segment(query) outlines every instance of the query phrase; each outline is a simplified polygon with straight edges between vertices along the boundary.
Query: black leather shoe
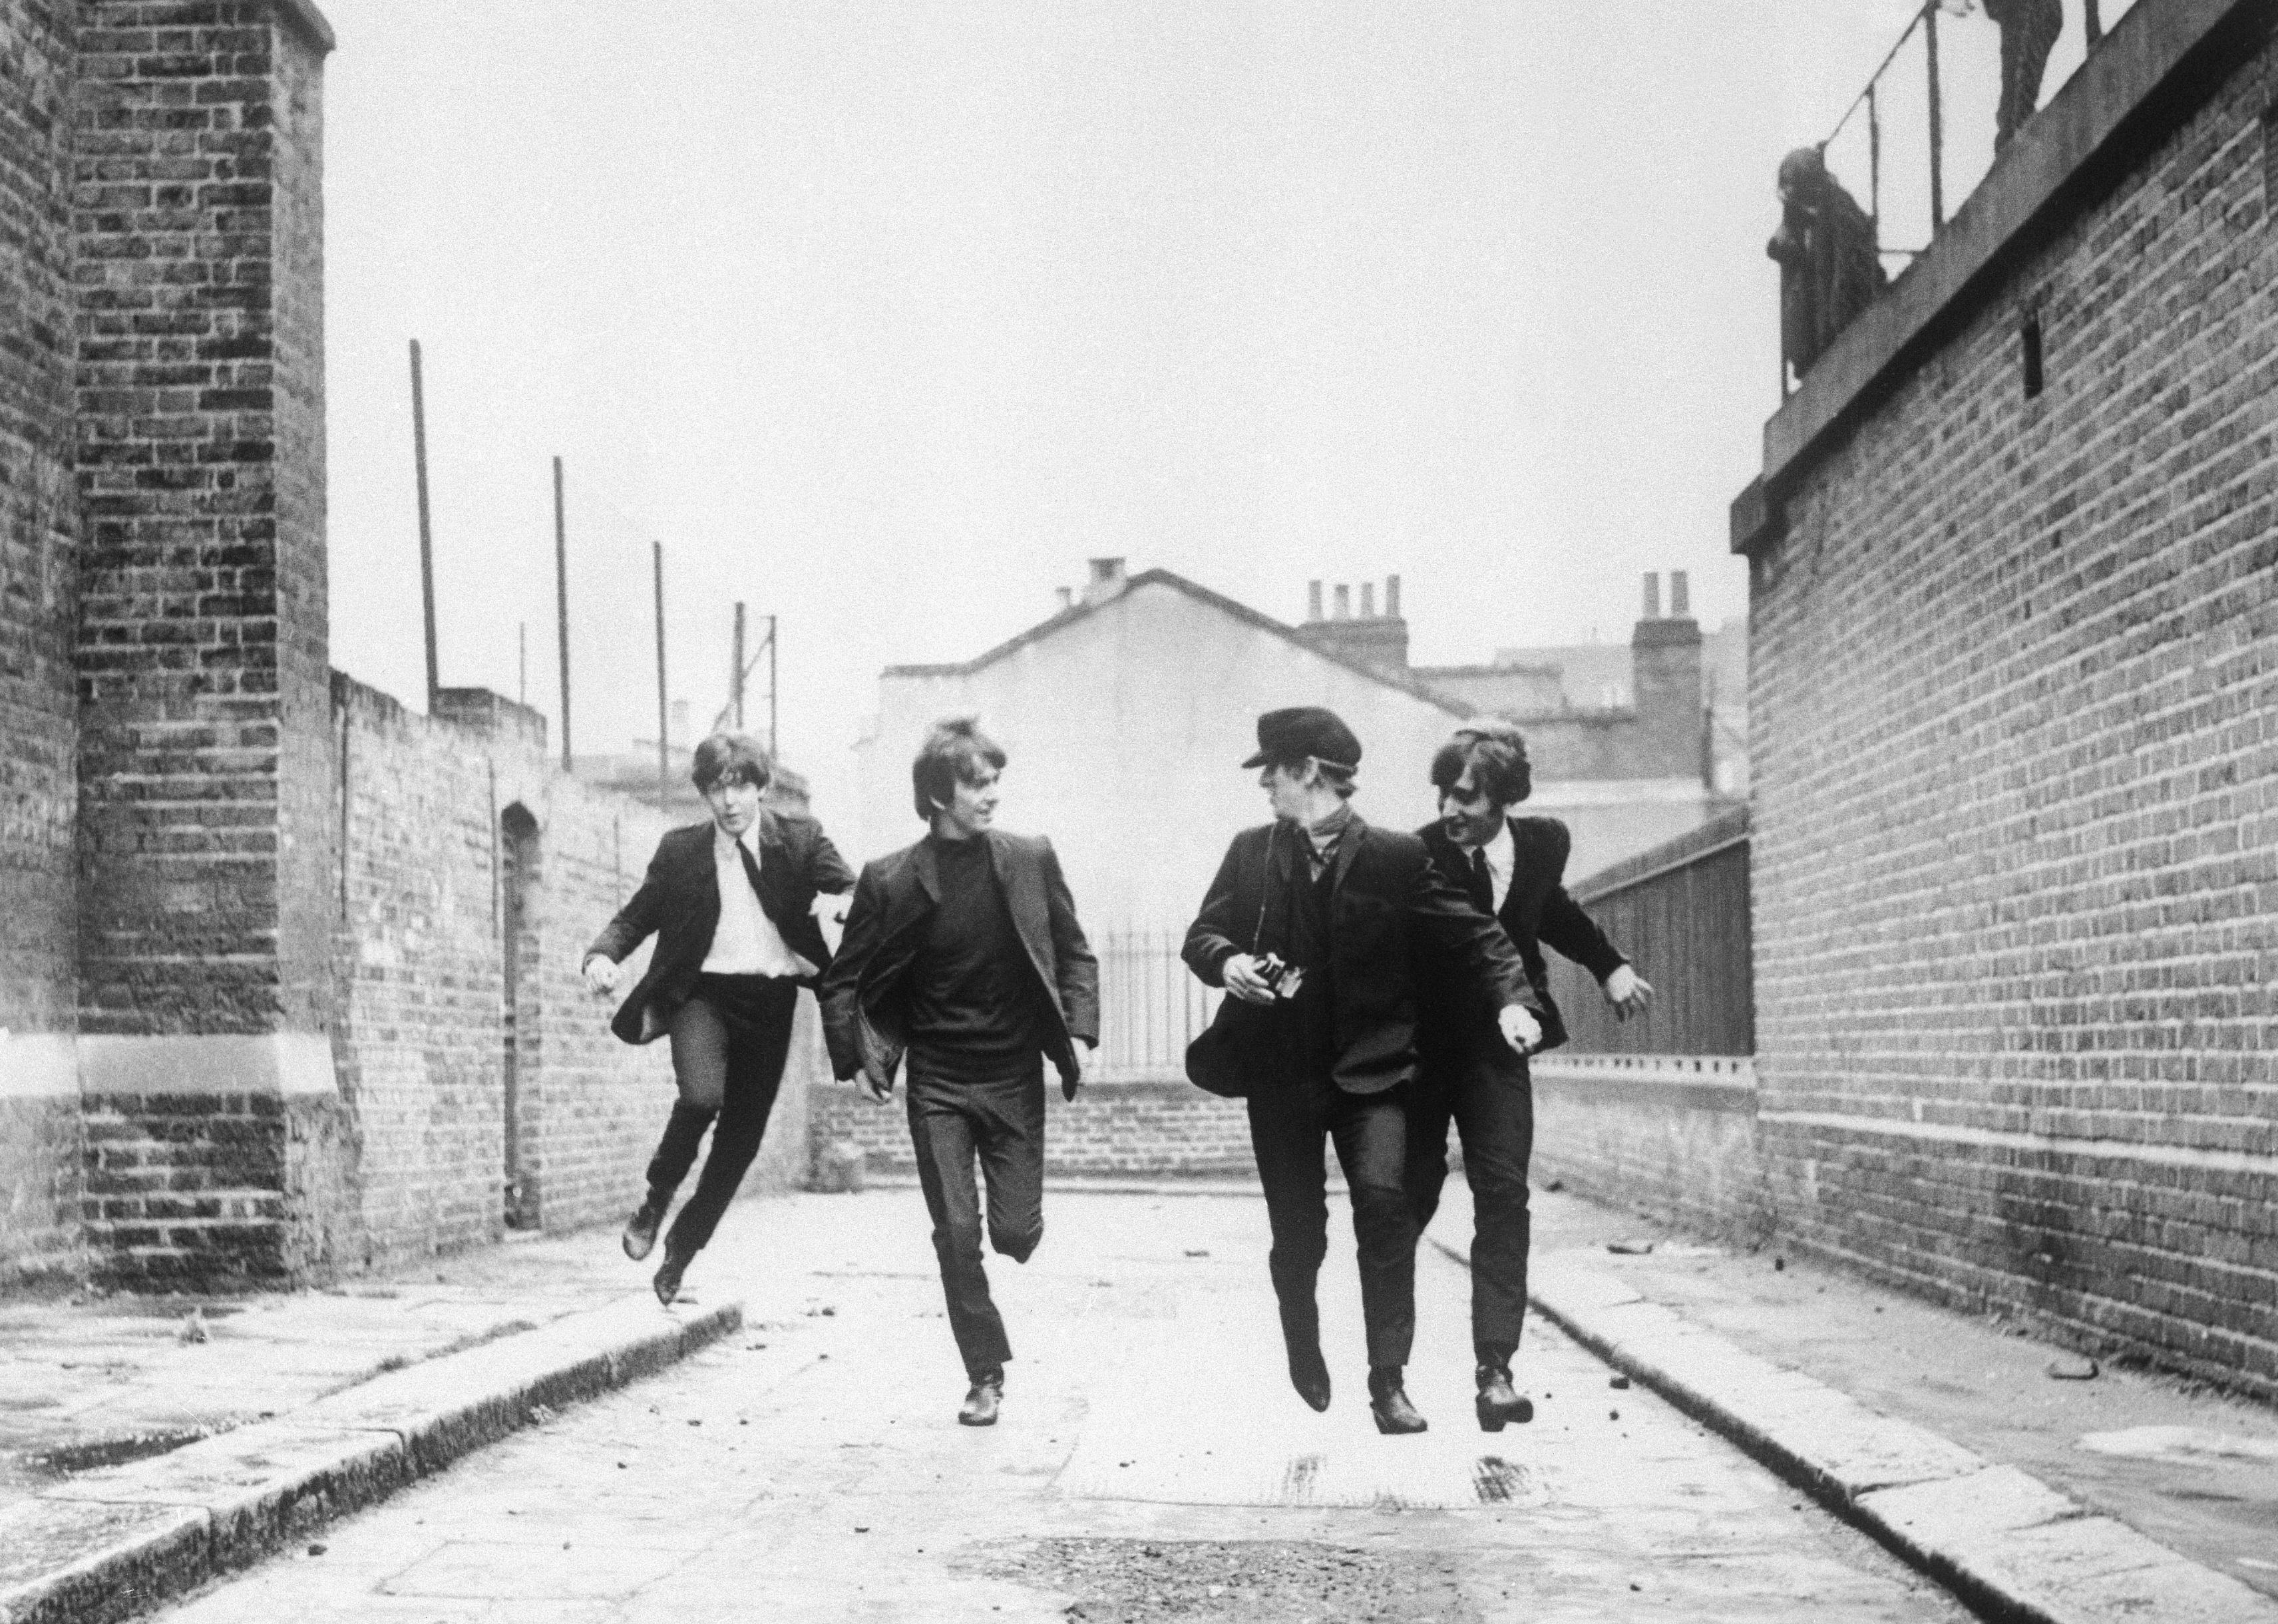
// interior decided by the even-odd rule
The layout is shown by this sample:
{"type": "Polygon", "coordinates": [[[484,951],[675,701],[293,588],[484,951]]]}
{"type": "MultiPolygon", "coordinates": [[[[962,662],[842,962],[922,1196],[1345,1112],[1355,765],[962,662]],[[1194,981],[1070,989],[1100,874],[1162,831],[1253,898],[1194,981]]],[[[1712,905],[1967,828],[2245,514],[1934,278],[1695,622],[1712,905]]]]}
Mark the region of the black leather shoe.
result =
{"type": "Polygon", "coordinates": [[[1477,1391],[1476,1411],[1480,1428],[1487,1432],[1500,1432],[1508,1422],[1531,1422],[1534,1413],[1531,1399],[1515,1391],[1508,1366],[1482,1363],[1476,1368],[1477,1391]]]}
{"type": "Polygon", "coordinates": [[[685,1269],[692,1260],[693,1253],[682,1253],[668,1239],[665,1260],[654,1278],[653,1288],[661,1304],[669,1308],[678,1296],[685,1269]]]}
{"type": "Polygon", "coordinates": [[[1324,1412],[1330,1407],[1332,1397],[1331,1375],[1317,1346],[1309,1349],[1292,1349],[1288,1355],[1288,1372],[1293,1387],[1307,1405],[1316,1412],[1324,1412]]]}
{"type": "Polygon", "coordinates": [[[1001,1372],[994,1375],[985,1375],[973,1384],[957,1417],[959,1425],[976,1427],[995,1425],[998,1422],[1002,1400],[1003,1377],[1001,1372]]]}
{"type": "Polygon", "coordinates": [[[622,1244],[626,1255],[634,1262],[645,1260],[654,1248],[665,1213],[665,1205],[652,1200],[638,1208],[628,1221],[623,1231],[622,1244]]]}
{"type": "Polygon", "coordinates": [[[1427,1430],[1428,1422],[1412,1405],[1404,1391],[1402,1367],[1372,1367],[1368,1379],[1372,1414],[1380,1434],[1418,1434],[1427,1430]]]}

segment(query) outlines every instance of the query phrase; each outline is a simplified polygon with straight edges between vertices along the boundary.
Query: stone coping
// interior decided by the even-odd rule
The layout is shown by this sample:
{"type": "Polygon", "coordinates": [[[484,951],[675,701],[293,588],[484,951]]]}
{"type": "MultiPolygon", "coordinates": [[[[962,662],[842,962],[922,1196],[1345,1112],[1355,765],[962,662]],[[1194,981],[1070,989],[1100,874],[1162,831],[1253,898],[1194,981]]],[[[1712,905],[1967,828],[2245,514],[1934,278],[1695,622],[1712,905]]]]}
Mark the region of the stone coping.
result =
{"type": "Polygon", "coordinates": [[[264,1422],[241,1427],[153,1458],[75,1475],[63,1484],[0,1511],[0,1624],[103,1624],[134,1614],[294,1540],[334,1517],[374,1501],[557,1408],[661,1369],[742,1326],[742,1303],[661,1310],[645,1291],[637,1297],[353,1385],[264,1422]]]}
{"type": "MultiPolygon", "coordinates": [[[[2152,1617],[2182,1624],[2278,1624],[2278,1605],[2238,1581],[2179,1555],[2116,1519],[2098,1514],[2024,1471],[1995,1463],[1930,1430],[1879,1413],[1819,1380],[1754,1354],[1640,1293],[1622,1279],[1556,1253],[1535,1260],[1527,1283],[1531,1305],[1582,1346],[1740,1447],[1991,1616],[2039,1624],[2113,1624],[2152,1617]]],[[[1468,1251],[1432,1236],[1432,1245],[1468,1267],[1468,1251]]]]}

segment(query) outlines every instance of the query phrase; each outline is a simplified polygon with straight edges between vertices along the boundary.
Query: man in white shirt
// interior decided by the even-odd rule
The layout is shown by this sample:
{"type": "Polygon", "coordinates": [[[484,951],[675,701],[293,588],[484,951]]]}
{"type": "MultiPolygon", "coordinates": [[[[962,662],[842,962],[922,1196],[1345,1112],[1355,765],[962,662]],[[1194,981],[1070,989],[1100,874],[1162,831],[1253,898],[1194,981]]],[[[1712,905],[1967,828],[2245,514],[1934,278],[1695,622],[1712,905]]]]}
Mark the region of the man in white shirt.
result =
{"type": "Polygon", "coordinates": [[[1521,1337],[1531,1234],[1527,1180],[1533,1125],[1527,1057],[1563,1043],[1567,1033],[1549,991],[1541,946],[1547,943],[1592,972],[1621,1019],[1644,1009],[1652,990],[1568,895],[1562,881],[1571,836],[1556,819],[1512,815],[1531,791],[1531,773],[1521,733],[1508,723],[1488,721],[1463,728],[1436,755],[1430,771],[1442,816],[1418,832],[1440,872],[1493,917],[1517,949],[1540,1009],[1541,1041],[1525,1053],[1516,1052],[1472,1003],[1450,992],[1460,986],[1450,967],[1425,964],[1418,974],[1418,1078],[1408,1096],[1406,1187],[1419,1235],[1433,1216],[1447,1171],[1446,1151],[1451,1120],[1458,1131],[1474,1206],[1472,1318],[1479,1422],[1489,1432],[1532,1418],[1533,1406],[1513,1385],[1510,1364],[1521,1337]]]}
{"type": "Polygon", "coordinates": [[[641,887],[589,948],[583,975],[597,995],[615,990],[621,962],[652,932],[659,938],[649,968],[613,1020],[612,1031],[630,1044],[669,1037],[679,1096],[647,1172],[647,1193],[625,1227],[623,1247],[636,1262],[648,1255],[675,1192],[693,1163],[707,1128],[714,1138],[698,1187],[673,1224],[654,1287],[661,1301],[672,1302],[690,1260],[707,1243],[759,1148],[785,1064],[799,987],[813,987],[832,957],[812,911],[817,893],[843,894],[855,879],[814,819],[767,809],[760,802],[773,769],[765,751],[746,736],[722,732],[702,741],[694,753],[692,777],[712,812],[711,822],[673,830],[663,838],[641,887]]]}

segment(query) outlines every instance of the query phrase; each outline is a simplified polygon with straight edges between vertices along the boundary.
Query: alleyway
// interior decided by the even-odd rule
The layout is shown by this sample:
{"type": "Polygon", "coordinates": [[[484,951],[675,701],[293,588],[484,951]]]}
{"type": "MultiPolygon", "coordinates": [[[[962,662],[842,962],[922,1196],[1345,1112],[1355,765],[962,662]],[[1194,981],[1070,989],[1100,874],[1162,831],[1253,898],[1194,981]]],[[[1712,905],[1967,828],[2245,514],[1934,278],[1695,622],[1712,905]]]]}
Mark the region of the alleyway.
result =
{"type": "Polygon", "coordinates": [[[663,1375],[551,1419],[158,1616],[181,1624],[281,1620],[646,1620],[697,1617],[837,1620],[1954,1620],[1968,1616],[1949,1597],[1641,1389],[1613,1390],[1607,1369],[1547,1326],[1531,1326],[1522,1378],[1540,1406],[1536,1423],[1487,1437],[1471,1420],[1463,1269],[1428,1249],[1418,1262],[1421,1336],[1409,1388],[1433,1424],[1423,1438],[1380,1439],[1366,1418],[1349,1239],[1325,1277],[1326,1344],[1340,1387],[1330,1414],[1315,1417],[1287,1388],[1265,1285],[1263,1212],[1251,1197],[1052,1193],[1044,1247],[1025,1269],[991,1263],[1016,1346],[1003,1425],[983,1432],[952,1423],[964,1385],[942,1315],[918,1194],[893,1191],[742,1206],[689,1282],[694,1294],[745,1293],[745,1331],[663,1375]]]}

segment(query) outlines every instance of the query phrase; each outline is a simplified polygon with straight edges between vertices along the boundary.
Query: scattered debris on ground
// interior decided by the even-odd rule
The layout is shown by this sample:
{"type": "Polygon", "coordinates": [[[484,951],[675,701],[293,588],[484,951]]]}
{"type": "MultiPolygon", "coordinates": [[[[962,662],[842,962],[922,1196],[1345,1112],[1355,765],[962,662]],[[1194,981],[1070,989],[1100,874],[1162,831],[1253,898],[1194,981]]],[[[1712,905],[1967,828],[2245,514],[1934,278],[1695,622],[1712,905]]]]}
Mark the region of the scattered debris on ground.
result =
{"type": "Polygon", "coordinates": [[[1049,1540],[975,1548],[957,1564],[969,1571],[1074,1596],[1063,1616],[1087,1624],[1155,1624],[1167,1620],[1227,1620],[1247,1624],[1343,1624],[1347,1620],[1383,1620],[1387,1624],[1476,1624],[1481,1614],[1464,1598],[1456,1574],[1457,1558],[1445,1554],[1301,1541],[1151,1541],[1099,1538],[1049,1540]]]}

